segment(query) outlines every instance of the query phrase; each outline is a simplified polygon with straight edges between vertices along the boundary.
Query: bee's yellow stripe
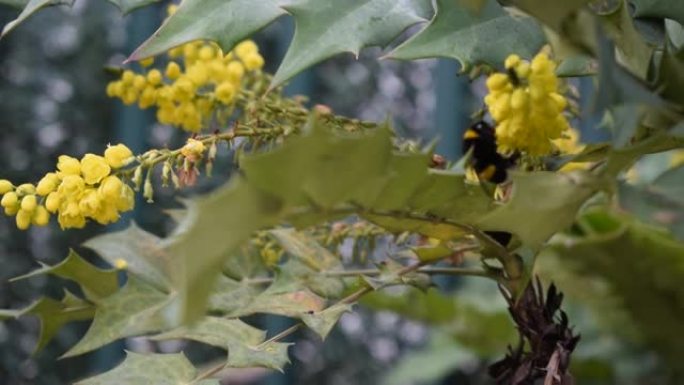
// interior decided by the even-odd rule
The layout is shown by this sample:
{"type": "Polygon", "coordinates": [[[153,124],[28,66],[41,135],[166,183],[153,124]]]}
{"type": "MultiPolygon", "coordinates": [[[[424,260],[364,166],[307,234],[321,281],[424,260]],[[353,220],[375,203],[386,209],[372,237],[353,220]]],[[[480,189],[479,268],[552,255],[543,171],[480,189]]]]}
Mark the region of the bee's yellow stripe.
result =
{"type": "Polygon", "coordinates": [[[464,139],[475,139],[479,137],[479,135],[475,130],[469,129],[465,131],[464,135],[464,139]]]}
{"type": "Polygon", "coordinates": [[[482,180],[490,180],[494,175],[496,171],[496,166],[492,164],[488,166],[484,169],[484,170],[479,173],[478,172],[478,177],[482,180]]]}

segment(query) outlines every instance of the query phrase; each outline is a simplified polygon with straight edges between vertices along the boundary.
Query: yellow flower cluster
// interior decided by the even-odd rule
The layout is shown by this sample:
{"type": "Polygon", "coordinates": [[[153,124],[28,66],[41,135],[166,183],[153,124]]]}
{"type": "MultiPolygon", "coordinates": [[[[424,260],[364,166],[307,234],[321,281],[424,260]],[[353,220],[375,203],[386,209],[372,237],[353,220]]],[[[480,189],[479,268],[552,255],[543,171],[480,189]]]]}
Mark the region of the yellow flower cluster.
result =
{"type": "MultiPolygon", "coordinates": [[[[168,53],[169,60],[164,70],[152,68],[142,73],[137,73],[131,70],[125,70],[119,79],[108,84],[107,95],[121,99],[125,104],[129,105],[137,102],[141,109],[157,107],[156,117],[160,123],[178,126],[190,132],[199,132],[211,118],[222,119],[218,109],[232,105],[239,91],[243,86],[245,75],[253,71],[258,71],[264,66],[264,60],[259,53],[257,45],[252,41],[247,40],[238,44],[233,51],[226,54],[214,43],[201,41],[190,42],[172,49],[168,53]]],[[[143,67],[150,67],[153,63],[152,58],[141,61],[143,67]]]]}
{"type": "Polygon", "coordinates": [[[25,184],[15,187],[8,180],[0,180],[1,205],[8,216],[16,215],[16,222],[18,229],[27,230],[31,224],[44,227],[49,221],[50,213],[56,214],[61,228],[81,228],[85,226],[86,219],[90,218],[102,224],[118,221],[120,212],[131,210],[134,204],[134,191],[116,175],[112,175],[112,171],[124,166],[133,160],[133,154],[124,144],[107,147],[103,156],[88,153],[80,160],[64,155],[58,158],[57,171],[46,174],[37,185],[25,184]]]}
{"type": "Polygon", "coordinates": [[[544,53],[538,53],[531,62],[523,60],[518,55],[511,55],[505,60],[506,73],[495,73],[489,76],[486,82],[489,93],[484,100],[492,117],[496,123],[496,135],[499,153],[510,154],[514,152],[521,152],[531,156],[543,156],[552,152],[554,147],[551,141],[560,138],[564,132],[571,127],[563,113],[568,103],[565,97],[558,92],[559,81],[555,73],[556,64],[544,53]]]}

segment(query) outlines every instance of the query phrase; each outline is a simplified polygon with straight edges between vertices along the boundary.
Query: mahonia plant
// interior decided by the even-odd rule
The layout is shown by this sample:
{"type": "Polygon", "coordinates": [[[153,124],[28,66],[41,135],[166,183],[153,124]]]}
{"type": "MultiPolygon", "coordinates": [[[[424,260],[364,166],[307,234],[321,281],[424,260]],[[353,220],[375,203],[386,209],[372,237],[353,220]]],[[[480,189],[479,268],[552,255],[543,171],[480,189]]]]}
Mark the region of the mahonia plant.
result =
{"type": "MultiPolygon", "coordinates": [[[[123,71],[119,79],[108,84],[107,95],[121,99],[126,106],[137,102],[138,108],[145,109],[155,107],[157,120],[163,124],[178,126],[189,132],[197,132],[205,127],[224,126],[233,114],[236,100],[242,88],[247,87],[259,81],[260,71],[264,64],[264,59],[259,53],[257,45],[253,41],[247,40],[240,43],[232,51],[224,53],[218,45],[212,42],[199,40],[168,50],[165,69],[151,68],[155,62],[154,57],[139,61],[145,72],[137,73],[129,69],[123,71]]],[[[178,6],[172,5],[168,8],[169,15],[174,14],[178,6]]]]}
{"type": "Polygon", "coordinates": [[[106,148],[103,156],[90,153],[83,156],[81,160],[65,155],[59,157],[56,171],[48,173],[35,185],[28,183],[16,186],[7,180],[0,180],[0,191],[3,195],[0,204],[4,207],[5,215],[15,215],[18,229],[27,230],[31,225],[42,226],[48,225],[50,214],[55,214],[62,229],[84,227],[87,219],[92,219],[101,224],[116,222],[119,218],[119,213],[131,210],[134,205],[134,191],[117,174],[120,168],[134,160],[132,152],[123,143],[106,148]]]}

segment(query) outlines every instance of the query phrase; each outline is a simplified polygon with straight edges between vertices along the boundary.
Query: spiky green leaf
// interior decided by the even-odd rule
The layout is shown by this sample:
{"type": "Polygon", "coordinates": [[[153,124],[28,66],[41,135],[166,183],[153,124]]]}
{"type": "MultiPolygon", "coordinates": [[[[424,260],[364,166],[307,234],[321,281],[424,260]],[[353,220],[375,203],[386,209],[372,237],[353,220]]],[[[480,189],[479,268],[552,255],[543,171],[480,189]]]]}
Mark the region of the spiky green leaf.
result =
{"type": "Polygon", "coordinates": [[[321,271],[339,267],[341,267],[341,263],[339,259],[333,255],[330,251],[322,246],[314,239],[301,232],[291,229],[280,228],[268,232],[277,240],[284,250],[311,268],[317,271],[321,271]]]}
{"type": "Polygon", "coordinates": [[[152,339],[157,340],[182,339],[189,339],[225,349],[230,345],[239,344],[245,344],[249,346],[255,346],[264,342],[266,333],[239,320],[219,317],[208,316],[191,325],[182,327],[153,336],[152,339]]]}
{"type": "Polygon", "coordinates": [[[612,293],[620,297],[626,309],[650,344],[661,353],[671,363],[670,367],[676,370],[682,369],[677,363],[684,353],[684,342],[679,336],[684,319],[684,293],[681,283],[684,278],[684,246],[659,229],[637,222],[632,219],[601,210],[595,210],[585,214],[578,219],[578,228],[580,233],[561,240],[553,247],[563,262],[583,275],[603,279],[608,283],[612,293]]]}
{"type": "Polygon", "coordinates": [[[168,18],[158,30],[132,54],[129,60],[137,60],[159,54],[181,44],[192,41],[202,39],[212,40],[218,43],[225,52],[229,51],[240,41],[247,38],[253,33],[269,24],[286,12],[278,6],[277,0],[188,0],[181,3],[175,14],[168,18]]]}
{"type": "MultiPolygon", "coordinates": [[[[381,128],[368,132],[346,133],[334,132],[321,121],[313,120],[303,130],[303,135],[289,138],[285,144],[267,152],[245,155],[240,160],[243,173],[233,178],[229,184],[206,197],[189,202],[187,214],[171,235],[160,243],[162,259],[170,263],[165,269],[171,275],[174,291],[178,293],[175,319],[187,321],[203,316],[209,294],[214,289],[215,279],[241,245],[257,230],[270,227],[307,213],[318,222],[358,212],[364,216],[382,222],[383,214],[376,212],[374,205],[380,205],[387,186],[398,186],[396,177],[404,174],[404,167],[417,175],[424,171],[426,176],[401,185],[402,193],[394,196],[396,207],[417,211],[421,219],[408,219],[410,223],[404,223],[395,214],[387,218],[383,225],[391,226],[400,221],[400,227],[407,227],[428,235],[435,233],[445,239],[457,238],[465,233],[460,223],[472,222],[492,209],[492,201],[479,187],[465,184],[463,175],[450,172],[426,171],[427,166],[422,156],[409,157],[393,153],[389,128],[381,128]],[[436,217],[446,218],[455,223],[445,223],[429,219],[436,217]],[[406,199],[404,203],[399,202],[399,197],[406,199]]],[[[289,305],[283,310],[271,293],[252,302],[251,311],[267,310],[265,306],[290,314],[298,314],[299,310],[293,312],[289,305]]],[[[288,284],[303,286],[299,278],[289,280],[288,284]]],[[[281,275],[278,280],[282,282],[286,275],[281,275]]],[[[233,309],[234,304],[224,303],[233,309]]]]}
{"type": "Polygon", "coordinates": [[[125,286],[118,292],[100,301],[96,310],[93,322],[83,338],[63,356],[67,357],[76,356],[93,350],[124,337],[132,336],[160,330],[166,326],[163,313],[165,307],[169,302],[169,296],[143,281],[131,276],[125,286]]]}
{"type": "Polygon", "coordinates": [[[116,292],[119,289],[117,273],[115,270],[107,270],[101,269],[89,263],[72,249],[69,254],[63,261],[56,265],[50,266],[44,264],[41,268],[27,274],[12,279],[12,281],[23,279],[45,274],[53,275],[76,282],[81,288],[88,299],[95,301],[106,297],[116,292]]]}
{"type": "Polygon", "coordinates": [[[137,226],[133,221],[129,227],[120,231],[103,234],[90,239],[82,245],[96,252],[111,265],[117,265],[121,259],[126,262],[128,272],[153,285],[162,290],[169,289],[170,285],[168,269],[170,265],[170,256],[160,246],[161,239],[137,226]]]}
{"type": "Polygon", "coordinates": [[[589,0],[568,0],[560,2],[550,2],[543,0],[508,0],[506,3],[514,6],[533,16],[548,26],[557,31],[562,31],[567,21],[577,14],[577,12],[589,2],[589,0]]]}
{"type": "Polygon", "coordinates": [[[573,223],[576,214],[585,201],[595,193],[598,188],[597,181],[584,172],[572,173],[531,172],[533,173],[513,173],[513,191],[509,201],[480,220],[478,225],[487,230],[506,231],[515,234],[526,244],[536,249],[551,236],[573,223]]]}
{"type": "Polygon", "coordinates": [[[534,55],[545,42],[544,35],[535,20],[526,17],[509,15],[495,0],[488,0],[480,12],[475,12],[452,0],[438,0],[436,13],[431,22],[420,32],[388,54],[389,58],[408,60],[432,57],[448,57],[458,60],[465,71],[473,65],[486,64],[500,67],[507,56],[514,53],[528,58],[534,55]]]}
{"type": "Polygon", "coordinates": [[[323,311],[306,314],[302,317],[302,321],[311,329],[319,335],[322,339],[326,338],[332,329],[344,313],[350,312],[352,309],[352,305],[345,303],[340,303],[327,308],[323,311]]]}
{"type": "Polygon", "coordinates": [[[229,366],[238,368],[261,367],[277,370],[282,372],[285,365],[290,362],[288,355],[288,348],[291,344],[287,343],[273,342],[267,342],[267,343],[252,347],[242,344],[228,345],[229,357],[229,366]]]}
{"type": "Polygon", "coordinates": [[[387,44],[408,27],[424,20],[421,16],[421,12],[425,7],[426,0],[362,0],[358,1],[336,0],[323,1],[313,0],[298,0],[283,7],[295,18],[296,27],[294,37],[286,54],[272,81],[272,86],[276,86],[316,63],[340,53],[349,52],[357,56],[362,48],[368,46],[382,46],[387,44]]]}
{"type": "MultiPolygon", "coordinates": [[[[34,14],[44,8],[49,6],[60,5],[69,5],[73,4],[73,0],[29,0],[24,7],[21,13],[13,20],[6,24],[0,34],[0,38],[4,37],[7,34],[17,27],[18,25],[26,20],[34,14]]],[[[21,5],[15,2],[14,1],[11,5],[21,5]]]]}
{"type": "Polygon", "coordinates": [[[70,322],[91,319],[94,314],[95,308],[87,302],[79,299],[69,292],[65,292],[64,298],[60,301],[45,297],[38,300],[26,308],[19,312],[18,316],[31,315],[38,317],[40,322],[40,335],[35,350],[36,352],[44,348],[63,326],[70,322]]]}
{"type": "Polygon", "coordinates": [[[178,290],[177,303],[174,307],[180,313],[173,315],[174,319],[189,321],[203,315],[207,299],[226,258],[233,252],[258,229],[275,225],[282,214],[282,203],[278,200],[254,187],[242,178],[237,176],[225,188],[189,204],[189,213],[185,220],[179,224],[174,233],[162,244],[163,250],[171,256],[170,270],[174,287],[178,290]],[[198,256],[198,250],[203,251],[198,256]]]}
{"type": "Polygon", "coordinates": [[[123,363],[108,372],[80,381],[76,385],[148,385],[152,384],[165,385],[219,385],[219,380],[202,380],[196,381],[198,375],[197,370],[183,353],[169,354],[141,354],[133,352],[127,352],[127,356],[123,363]]]}

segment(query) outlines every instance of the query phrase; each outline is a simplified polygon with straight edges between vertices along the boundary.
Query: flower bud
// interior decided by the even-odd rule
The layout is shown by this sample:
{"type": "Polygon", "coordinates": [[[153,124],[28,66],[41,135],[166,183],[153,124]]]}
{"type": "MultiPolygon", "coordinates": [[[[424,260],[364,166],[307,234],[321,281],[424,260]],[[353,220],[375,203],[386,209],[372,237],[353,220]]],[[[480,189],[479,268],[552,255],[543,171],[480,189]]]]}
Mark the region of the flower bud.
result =
{"type": "Polygon", "coordinates": [[[57,169],[65,174],[72,175],[79,175],[81,172],[81,166],[80,162],[76,159],[72,157],[64,155],[62,155],[58,158],[57,169]]]}
{"type": "Polygon", "coordinates": [[[205,150],[205,145],[201,141],[190,138],[181,150],[181,154],[185,156],[189,161],[195,162],[199,160],[202,156],[205,150]]]}
{"type": "Polygon", "coordinates": [[[162,185],[163,187],[167,187],[169,182],[170,175],[172,171],[172,167],[171,162],[167,160],[163,165],[162,172],[162,185]]]}
{"type": "Polygon", "coordinates": [[[18,203],[18,195],[14,192],[9,192],[4,195],[0,201],[0,205],[5,208],[12,207],[16,206],[18,203]]]}
{"type": "Polygon", "coordinates": [[[21,201],[21,209],[28,212],[33,212],[36,208],[37,204],[37,200],[35,195],[28,195],[24,197],[23,197],[21,201]]]}
{"type": "Polygon", "coordinates": [[[151,180],[152,179],[148,177],[145,181],[143,192],[143,197],[146,198],[148,203],[153,203],[153,186],[151,180]]]}
{"type": "Polygon", "coordinates": [[[54,191],[57,187],[59,183],[59,179],[55,173],[48,173],[40,180],[36,188],[36,192],[38,195],[45,196],[54,191]]]}
{"type": "Polygon", "coordinates": [[[119,144],[112,146],[108,146],[104,153],[104,157],[107,162],[112,168],[116,169],[124,166],[133,161],[133,153],[128,147],[123,144],[119,144]]]}
{"type": "Polygon", "coordinates": [[[0,180],[0,195],[3,194],[5,194],[13,190],[13,186],[11,182],[5,179],[1,179],[3,180],[0,180]]]}
{"type": "Polygon", "coordinates": [[[26,195],[33,194],[37,193],[34,185],[30,183],[26,183],[18,186],[16,190],[16,193],[21,196],[26,195]]]}
{"type": "Polygon", "coordinates": [[[50,215],[46,208],[43,206],[37,206],[32,218],[32,223],[37,226],[45,226],[49,223],[50,215]]]}
{"type": "Polygon", "coordinates": [[[101,156],[89,153],[84,156],[81,161],[81,170],[85,183],[92,185],[98,183],[111,172],[111,168],[105,158],[101,156]]]}
{"type": "Polygon", "coordinates": [[[104,198],[109,199],[117,199],[121,195],[121,191],[123,186],[123,182],[116,176],[110,175],[103,180],[100,186],[100,192],[104,198]]]}
{"type": "Polygon", "coordinates": [[[134,174],[132,180],[133,180],[135,191],[139,191],[142,183],[142,166],[139,166],[135,169],[134,174]]]}
{"type": "Polygon", "coordinates": [[[53,213],[57,212],[60,206],[61,202],[61,194],[58,192],[52,192],[47,196],[45,204],[46,209],[50,212],[53,213]]]}
{"type": "Polygon", "coordinates": [[[32,219],[32,212],[26,211],[22,209],[17,212],[16,219],[16,224],[18,229],[23,230],[27,230],[30,226],[32,219]]]}

